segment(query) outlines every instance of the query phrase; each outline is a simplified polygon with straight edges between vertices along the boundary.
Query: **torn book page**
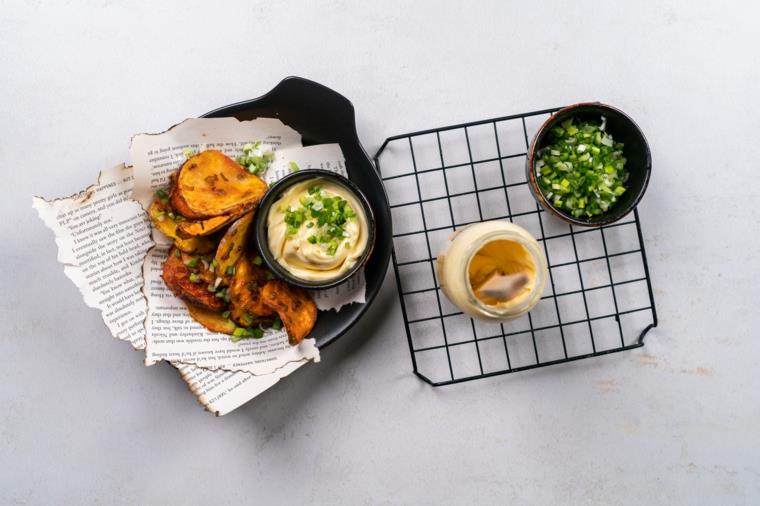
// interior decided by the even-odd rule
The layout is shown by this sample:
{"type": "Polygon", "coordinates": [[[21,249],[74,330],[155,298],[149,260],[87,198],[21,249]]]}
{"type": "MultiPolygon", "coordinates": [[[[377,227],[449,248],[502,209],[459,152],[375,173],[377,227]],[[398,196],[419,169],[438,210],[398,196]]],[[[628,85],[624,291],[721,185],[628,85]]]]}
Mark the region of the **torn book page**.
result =
{"type": "Polygon", "coordinates": [[[87,305],[102,311],[103,320],[114,337],[130,342],[135,349],[143,349],[145,344],[143,322],[146,312],[146,303],[140,291],[142,284],[142,260],[151,243],[148,219],[139,204],[131,199],[133,181],[131,168],[121,164],[100,173],[97,184],[72,197],[48,201],[38,197],[33,198],[33,207],[47,226],[54,232],[58,250],[58,261],[64,264],[64,272],[80,290],[87,305]]]}
{"type": "MultiPolygon", "coordinates": [[[[142,270],[144,252],[150,247],[149,228],[142,207],[129,199],[133,185],[132,168],[121,164],[100,173],[97,184],[71,197],[47,201],[38,197],[33,198],[33,207],[47,226],[53,231],[58,249],[58,260],[63,263],[65,272],[78,288],[89,306],[100,310],[104,321],[114,337],[129,342],[137,349],[145,348],[144,320],[146,305],[141,289],[143,283],[142,270]],[[123,245],[124,250],[109,251],[108,241],[116,246],[123,245]],[[103,279],[118,279],[109,284],[103,284],[103,279]],[[109,260],[120,255],[124,254],[120,261],[109,260]]],[[[280,379],[307,362],[292,362],[270,376],[256,376],[240,372],[211,371],[185,364],[173,364],[204,407],[219,416],[228,413],[270,387],[280,379]]]]}

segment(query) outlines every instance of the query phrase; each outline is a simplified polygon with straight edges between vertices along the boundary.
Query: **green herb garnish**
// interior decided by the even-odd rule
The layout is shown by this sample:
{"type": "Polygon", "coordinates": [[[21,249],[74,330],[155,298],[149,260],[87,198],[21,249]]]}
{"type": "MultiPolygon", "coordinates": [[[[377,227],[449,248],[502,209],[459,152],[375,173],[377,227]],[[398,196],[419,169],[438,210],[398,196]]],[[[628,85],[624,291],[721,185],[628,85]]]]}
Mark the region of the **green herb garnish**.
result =
{"type": "Polygon", "coordinates": [[[274,159],[274,153],[271,151],[263,151],[261,147],[262,145],[261,141],[257,141],[257,142],[245,144],[242,149],[243,154],[236,159],[237,162],[244,167],[251,173],[259,176],[265,173],[274,159]]]}
{"type": "Polygon", "coordinates": [[[307,228],[318,228],[307,239],[309,243],[323,245],[328,255],[334,256],[342,239],[350,235],[345,228],[347,221],[356,217],[356,213],[351,207],[346,200],[339,196],[325,196],[320,185],[313,185],[307,189],[307,195],[299,199],[300,207],[288,207],[285,211],[284,221],[286,225],[286,234],[290,236],[295,235],[305,222],[307,228]]]}
{"type": "Polygon", "coordinates": [[[296,163],[297,162],[290,161],[289,164],[290,172],[295,172],[301,169],[300,168],[296,163]]]}
{"type": "Polygon", "coordinates": [[[241,327],[236,327],[232,334],[231,341],[233,342],[237,342],[245,338],[253,338],[257,339],[263,337],[264,331],[260,326],[255,328],[249,327],[245,328],[241,327]]]}
{"type": "Polygon", "coordinates": [[[202,281],[201,280],[200,276],[196,273],[192,272],[194,273],[190,273],[189,278],[189,280],[193,283],[199,283],[202,281]]]}
{"type": "Polygon", "coordinates": [[[155,193],[157,197],[162,203],[166,204],[168,201],[169,197],[167,193],[162,189],[158,189],[155,193]]]}
{"type": "Polygon", "coordinates": [[[540,188],[548,201],[558,209],[569,212],[574,217],[592,217],[606,212],[626,190],[625,185],[630,174],[625,170],[626,159],[623,155],[623,143],[617,142],[605,131],[603,125],[587,122],[574,123],[572,118],[549,130],[549,144],[541,150],[539,159],[536,164],[536,174],[540,188]]]}

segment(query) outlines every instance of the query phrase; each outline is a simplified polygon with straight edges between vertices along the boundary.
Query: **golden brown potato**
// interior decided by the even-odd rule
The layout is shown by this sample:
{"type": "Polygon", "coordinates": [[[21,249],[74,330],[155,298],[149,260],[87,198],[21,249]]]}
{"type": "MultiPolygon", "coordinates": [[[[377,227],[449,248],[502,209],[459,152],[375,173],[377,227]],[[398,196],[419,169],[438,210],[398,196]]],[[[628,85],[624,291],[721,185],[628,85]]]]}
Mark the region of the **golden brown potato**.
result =
{"type": "Polygon", "coordinates": [[[268,317],[273,315],[273,309],[263,303],[260,294],[262,288],[269,278],[268,271],[264,268],[252,264],[246,255],[241,255],[235,265],[235,272],[229,287],[231,318],[241,326],[246,327],[251,325],[251,321],[261,317],[268,317]]]}
{"type": "Polygon", "coordinates": [[[226,318],[220,313],[215,311],[211,311],[205,308],[193,305],[194,304],[187,304],[187,307],[190,314],[196,321],[211,331],[226,334],[232,335],[236,327],[235,323],[228,318],[226,318]]]}
{"type": "Polygon", "coordinates": [[[217,274],[222,277],[228,285],[232,276],[227,274],[228,270],[235,265],[243,253],[246,245],[253,220],[253,211],[245,214],[234,222],[226,232],[222,238],[216,251],[215,260],[217,274]]]}
{"type": "Polygon", "coordinates": [[[269,280],[261,290],[260,296],[263,303],[275,311],[279,316],[288,334],[290,345],[297,345],[310,333],[315,324],[317,316],[317,310],[316,305],[307,292],[300,288],[292,286],[280,280],[269,280]]]}
{"type": "Polygon", "coordinates": [[[228,214],[239,214],[256,206],[263,196],[267,189],[266,183],[256,175],[251,174],[229,157],[216,150],[206,150],[188,159],[180,168],[171,193],[171,201],[174,208],[186,218],[195,220],[228,214]]]}
{"type": "Polygon", "coordinates": [[[164,263],[162,277],[168,288],[178,297],[189,303],[214,311],[224,311],[227,305],[223,298],[216,297],[215,293],[208,290],[209,280],[213,280],[214,274],[201,262],[197,260],[193,261],[193,256],[183,254],[178,256],[175,248],[171,248],[167,259],[164,263]],[[186,263],[196,264],[191,268],[186,263]]]}
{"type": "Polygon", "coordinates": [[[172,240],[177,248],[186,253],[192,253],[205,254],[213,251],[215,246],[213,242],[207,238],[190,238],[186,239],[179,236],[177,228],[179,223],[170,217],[169,213],[173,211],[169,204],[162,202],[160,198],[156,198],[149,207],[148,212],[151,221],[156,228],[168,238],[172,240]]]}
{"type": "Polygon", "coordinates": [[[177,236],[184,238],[201,237],[209,235],[219,230],[234,220],[236,216],[228,215],[223,215],[201,220],[188,220],[182,221],[177,224],[177,236]]]}

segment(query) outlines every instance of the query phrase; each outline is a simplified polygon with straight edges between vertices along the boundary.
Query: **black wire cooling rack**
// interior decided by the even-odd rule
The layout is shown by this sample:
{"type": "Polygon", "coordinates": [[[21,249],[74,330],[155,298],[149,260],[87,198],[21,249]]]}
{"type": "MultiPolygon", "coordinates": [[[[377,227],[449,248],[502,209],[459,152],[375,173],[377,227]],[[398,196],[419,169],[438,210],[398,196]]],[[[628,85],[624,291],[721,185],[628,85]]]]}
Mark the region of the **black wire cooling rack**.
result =
{"type": "Polygon", "coordinates": [[[437,386],[541,367],[642,347],[647,332],[658,324],[639,218],[636,211],[614,224],[592,228],[571,226],[542,210],[530,193],[525,172],[525,161],[530,139],[543,121],[558,108],[443,127],[389,137],[374,157],[388,193],[393,217],[393,265],[414,371],[422,380],[437,386]],[[436,277],[435,260],[449,234],[459,227],[490,219],[505,219],[525,227],[543,245],[549,264],[550,281],[538,305],[528,315],[502,323],[485,322],[469,318],[451,304],[441,290],[436,277]]]}

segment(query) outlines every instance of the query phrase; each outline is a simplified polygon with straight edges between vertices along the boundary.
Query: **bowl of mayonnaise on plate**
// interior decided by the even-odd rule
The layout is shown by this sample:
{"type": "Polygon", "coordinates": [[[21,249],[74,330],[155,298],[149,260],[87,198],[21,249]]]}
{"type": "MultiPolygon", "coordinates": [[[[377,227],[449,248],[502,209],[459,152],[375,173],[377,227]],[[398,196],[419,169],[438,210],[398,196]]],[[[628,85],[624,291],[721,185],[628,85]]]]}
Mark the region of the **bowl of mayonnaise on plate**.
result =
{"type": "Polygon", "coordinates": [[[255,237],[262,259],[275,275],[294,285],[309,289],[333,287],[343,282],[364,266],[372,251],[375,235],[375,224],[372,210],[364,195],[349,179],[332,172],[316,169],[309,169],[295,172],[281,179],[270,188],[257,210],[255,237]]]}

